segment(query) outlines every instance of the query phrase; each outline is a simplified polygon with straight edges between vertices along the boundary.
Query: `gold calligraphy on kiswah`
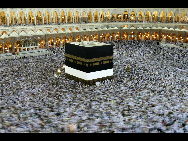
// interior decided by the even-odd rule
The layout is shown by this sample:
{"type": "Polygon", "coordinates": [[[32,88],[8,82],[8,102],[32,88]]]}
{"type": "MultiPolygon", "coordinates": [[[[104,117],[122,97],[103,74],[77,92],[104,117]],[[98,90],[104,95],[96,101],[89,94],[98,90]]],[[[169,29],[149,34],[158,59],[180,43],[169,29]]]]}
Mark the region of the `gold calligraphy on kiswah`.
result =
{"type": "Polygon", "coordinates": [[[82,62],[78,61],[77,60],[77,64],[83,65],[82,64],[82,62]]]}
{"type": "Polygon", "coordinates": [[[99,62],[95,62],[94,64],[93,62],[93,66],[97,65],[101,65],[100,64],[99,62]]]}
{"type": "Polygon", "coordinates": [[[77,61],[88,62],[93,62],[106,60],[113,59],[113,55],[111,56],[102,57],[90,59],[87,59],[79,57],[72,55],[66,53],[65,56],[66,57],[77,60],[77,61]]]}
{"type": "Polygon", "coordinates": [[[109,63],[109,59],[108,61],[103,61],[103,64],[105,64],[109,63]]]}

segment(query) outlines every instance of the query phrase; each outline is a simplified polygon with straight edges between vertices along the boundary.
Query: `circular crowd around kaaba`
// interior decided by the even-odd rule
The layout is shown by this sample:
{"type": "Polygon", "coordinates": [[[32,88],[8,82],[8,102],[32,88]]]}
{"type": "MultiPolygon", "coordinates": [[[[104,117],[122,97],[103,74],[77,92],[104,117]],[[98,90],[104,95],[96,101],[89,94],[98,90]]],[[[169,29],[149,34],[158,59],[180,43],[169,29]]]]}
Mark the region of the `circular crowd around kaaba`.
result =
{"type": "Polygon", "coordinates": [[[98,81],[93,85],[88,85],[68,79],[63,69],[59,70],[64,66],[65,60],[65,48],[56,48],[52,49],[52,54],[11,59],[12,60],[0,60],[0,67],[0,133],[188,133],[188,106],[187,59],[187,49],[179,47],[162,47],[153,41],[112,41],[107,43],[113,44],[113,78],[102,81],[98,81]]]}

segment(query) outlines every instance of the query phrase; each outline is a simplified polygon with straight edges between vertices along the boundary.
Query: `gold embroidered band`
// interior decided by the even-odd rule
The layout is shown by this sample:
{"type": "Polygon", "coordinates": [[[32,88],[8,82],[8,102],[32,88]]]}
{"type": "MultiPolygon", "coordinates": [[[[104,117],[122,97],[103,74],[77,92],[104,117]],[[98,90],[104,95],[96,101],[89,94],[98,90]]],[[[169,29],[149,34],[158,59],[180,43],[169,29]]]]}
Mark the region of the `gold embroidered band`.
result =
{"type": "MultiPolygon", "coordinates": [[[[65,57],[71,58],[78,61],[87,62],[91,62],[102,61],[106,60],[113,59],[113,55],[111,56],[102,57],[90,59],[87,59],[79,57],[65,53],[65,57]]],[[[69,59],[69,61],[70,61],[70,60],[69,59]]],[[[72,59],[72,61],[73,61],[73,60],[72,59]]],[[[106,61],[106,63],[107,63],[107,62],[106,61]]]]}

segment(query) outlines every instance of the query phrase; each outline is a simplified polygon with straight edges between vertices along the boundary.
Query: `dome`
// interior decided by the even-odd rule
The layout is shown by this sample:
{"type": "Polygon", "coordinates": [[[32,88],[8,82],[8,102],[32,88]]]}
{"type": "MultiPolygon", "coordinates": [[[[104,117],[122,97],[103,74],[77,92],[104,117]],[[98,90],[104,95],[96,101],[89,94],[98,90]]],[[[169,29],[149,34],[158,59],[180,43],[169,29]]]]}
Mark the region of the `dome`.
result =
{"type": "Polygon", "coordinates": [[[26,31],[22,31],[19,35],[20,36],[26,36],[28,35],[24,32],[26,31]]]}
{"type": "Polygon", "coordinates": [[[44,35],[44,33],[40,30],[36,30],[38,31],[34,34],[37,35],[44,35]]]}
{"type": "Polygon", "coordinates": [[[5,39],[3,38],[8,38],[8,36],[5,32],[0,38],[5,39]]]}
{"type": "Polygon", "coordinates": [[[30,30],[27,34],[31,36],[35,34],[33,31],[34,30],[30,30]]]}
{"type": "Polygon", "coordinates": [[[18,37],[20,35],[16,34],[18,33],[14,31],[14,33],[13,31],[10,35],[10,37],[18,37]]]}

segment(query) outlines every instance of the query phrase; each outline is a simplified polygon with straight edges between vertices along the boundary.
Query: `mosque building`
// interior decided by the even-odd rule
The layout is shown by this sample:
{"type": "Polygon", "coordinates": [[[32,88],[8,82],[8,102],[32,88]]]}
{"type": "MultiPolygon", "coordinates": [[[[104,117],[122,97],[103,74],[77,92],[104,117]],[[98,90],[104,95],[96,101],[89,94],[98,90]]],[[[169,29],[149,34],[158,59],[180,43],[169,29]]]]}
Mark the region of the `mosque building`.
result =
{"type": "Polygon", "coordinates": [[[188,133],[188,54],[188,8],[0,8],[0,116],[0,133],[188,133]]]}
{"type": "Polygon", "coordinates": [[[43,49],[48,49],[56,47],[61,47],[70,42],[91,41],[96,41],[100,42],[118,40],[145,40],[162,41],[163,37],[168,42],[179,42],[188,43],[188,16],[187,18],[188,8],[0,8],[0,54],[15,53],[32,50],[43,49]]]}

